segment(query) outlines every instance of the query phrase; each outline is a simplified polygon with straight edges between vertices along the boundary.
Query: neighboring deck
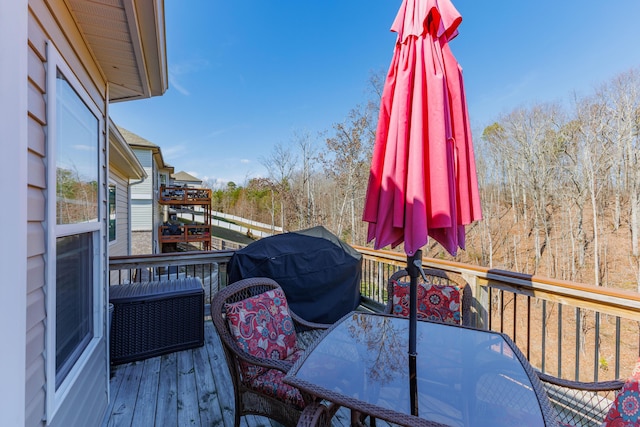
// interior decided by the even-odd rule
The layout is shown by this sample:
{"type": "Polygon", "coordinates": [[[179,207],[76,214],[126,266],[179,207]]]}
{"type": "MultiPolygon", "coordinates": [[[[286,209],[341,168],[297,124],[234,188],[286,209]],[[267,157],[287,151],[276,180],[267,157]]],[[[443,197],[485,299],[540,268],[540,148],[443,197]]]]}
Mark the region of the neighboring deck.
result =
{"type": "MultiPolygon", "coordinates": [[[[233,386],[220,341],[211,321],[205,318],[205,345],[196,349],[178,352],[127,364],[118,365],[113,368],[110,388],[111,398],[103,426],[129,426],[133,427],[156,426],[183,426],[234,427],[234,415],[233,386]]],[[[281,424],[263,417],[248,416],[241,418],[241,427],[275,427],[281,424]]],[[[349,427],[350,413],[342,407],[333,419],[333,427],[349,427]]],[[[380,420],[376,420],[376,426],[385,427],[390,425],[380,420]]]]}

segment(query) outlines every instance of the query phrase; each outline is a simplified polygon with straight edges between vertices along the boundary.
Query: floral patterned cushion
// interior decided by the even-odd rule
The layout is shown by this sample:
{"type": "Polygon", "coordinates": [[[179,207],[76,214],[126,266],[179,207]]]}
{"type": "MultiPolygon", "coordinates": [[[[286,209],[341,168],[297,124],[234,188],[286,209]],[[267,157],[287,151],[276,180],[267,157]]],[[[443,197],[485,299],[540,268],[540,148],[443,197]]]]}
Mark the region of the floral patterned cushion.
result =
{"type": "MultiPolygon", "coordinates": [[[[257,357],[284,360],[292,356],[297,350],[297,337],[284,292],[280,289],[275,289],[238,302],[225,305],[227,320],[232,334],[241,348],[245,351],[257,357]]],[[[241,366],[243,373],[243,381],[249,382],[256,377],[264,373],[268,369],[248,364],[241,361],[241,366]]]]}
{"type": "MultiPolygon", "coordinates": [[[[417,316],[419,318],[451,324],[461,324],[460,290],[457,286],[447,285],[441,285],[419,282],[417,289],[417,316]]],[[[409,282],[403,281],[393,281],[394,289],[392,313],[406,317],[409,317],[409,282]]]]}
{"type": "MultiPolygon", "coordinates": [[[[283,372],[275,369],[269,369],[248,381],[247,385],[253,389],[276,398],[294,406],[300,409],[304,409],[305,405],[304,401],[298,389],[285,383],[282,381],[285,375],[283,372]]],[[[300,357],[304,353],[303,350],[298,350],[285,360],[295,363],[300,357]]]]}
{"type": "Polygon", "coordinates": [[[623,387],[618,393],[614,402],[605,419],[604,427],[625,427],[640,426],[640,358],[639,358],[633,371],[631,376],[628,378],[623,387]]]}

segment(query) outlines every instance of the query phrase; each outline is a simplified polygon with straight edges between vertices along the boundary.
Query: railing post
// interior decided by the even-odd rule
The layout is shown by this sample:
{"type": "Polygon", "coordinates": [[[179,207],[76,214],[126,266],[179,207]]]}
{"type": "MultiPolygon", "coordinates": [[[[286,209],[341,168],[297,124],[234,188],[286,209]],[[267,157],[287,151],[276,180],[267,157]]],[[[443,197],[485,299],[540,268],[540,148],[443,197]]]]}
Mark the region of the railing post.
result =
{"type": "Polygon", "coordinates": [[[487,329],[489,326],[489,309],[490,299],[489,295],[490,289],[488,280],[477,276],[466,277],[462,277],[469,283],[472,288],[474,296],[474,318],[475,323],[474,326],[483,329],[487,329]]]}
{"type": "Polygon", "coordinates": [[[378,301],[380,302],[384,302],[383,295],[383,294],[386,289],[386,284],[384,278],[384,276],[383,263],[379,262],[377,262],[378,269],[377,276],[377,285],[378,301]]]}

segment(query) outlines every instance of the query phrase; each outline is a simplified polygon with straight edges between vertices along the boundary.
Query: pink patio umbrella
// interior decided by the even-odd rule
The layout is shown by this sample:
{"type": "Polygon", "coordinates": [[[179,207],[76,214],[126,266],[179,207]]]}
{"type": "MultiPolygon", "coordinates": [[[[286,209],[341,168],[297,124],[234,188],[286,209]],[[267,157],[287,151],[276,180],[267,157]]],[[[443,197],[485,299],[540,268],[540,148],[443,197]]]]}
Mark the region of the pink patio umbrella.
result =
{"type": "Polygon", "coordinates": [[[462,72],[448,44],[458,33],[457,29],[462,19],[450,0],[404,0],[391,29],[398,34],[392,62],[385,82],[363,216],[363,220],[368,222],[368,241],[375,240],[374,248],[378,249],[390,245],[394,247],[403,242],[408,258],[407,270],[410,276],[410,312],[409,355],[415,365],[416,294],[417,278],[421,270],[422,248],[431,236],[453,255],[465,246],[465,226],[482,218],[472,142],[463,85],[462,72]]]}

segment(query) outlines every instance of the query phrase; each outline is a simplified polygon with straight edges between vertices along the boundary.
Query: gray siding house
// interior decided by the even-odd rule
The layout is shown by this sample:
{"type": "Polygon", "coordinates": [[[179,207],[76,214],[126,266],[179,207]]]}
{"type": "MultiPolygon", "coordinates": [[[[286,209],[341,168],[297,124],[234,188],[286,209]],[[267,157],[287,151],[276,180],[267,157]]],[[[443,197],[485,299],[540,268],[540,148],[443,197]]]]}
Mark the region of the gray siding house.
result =
{"type": "Polygon", "coordinates": [[[148,241],[150,250],[146,253],[159,253],[157,234],[157,225],[161,223],[163,211],[158,203],[160,186],[168,183],[175,168],[165,163],[159,146],[126,129],[119,127],[120,132],[141,164],[147,176],[145,179],[131,183],[131,231],[138,236],[133,239],[148,241]]]}
{"type": "Polygon", "coordinates": [[[115,256],[130,255],[132,247],[131,230],[132,226],[131,203],[131,187],[147,178],[145,170],[115,125],[110,120],[109,145],[109,160],[108,209],[109,220],[108,227],[109,256],[115,256]]]}
{"type": "Polygon", "coordinates": [[[202,180],[201,180],[186,172],[181,171],[173,174],[172,177],[172,185],[177,186],[181,186],[191,188],[202,188],[202,180]]]}
{"type": "MultiPolygon", "coordinates": [[[[0,123],[2,146],[0,178],[11,191],[10,202],[0,215],[4,231],[0,248],[0,267],[4,278],[0,287],[0,337],[4,346],[0,358],[0,426],[95,426],[100,424],[109,400],[109,358],[107,341],[108,263],[109,246],[107,233],[109,221],[108,196],[111,140],[108,115],[109,104],[161,95],[167,90],[167,73],[163,0],[12,0],[0,2],[0,103],[0,123]]],[[[113,175],[115,182],[125,177],[113,175]]]]}

